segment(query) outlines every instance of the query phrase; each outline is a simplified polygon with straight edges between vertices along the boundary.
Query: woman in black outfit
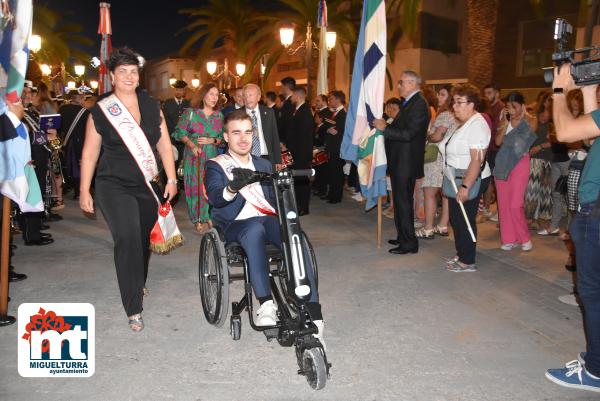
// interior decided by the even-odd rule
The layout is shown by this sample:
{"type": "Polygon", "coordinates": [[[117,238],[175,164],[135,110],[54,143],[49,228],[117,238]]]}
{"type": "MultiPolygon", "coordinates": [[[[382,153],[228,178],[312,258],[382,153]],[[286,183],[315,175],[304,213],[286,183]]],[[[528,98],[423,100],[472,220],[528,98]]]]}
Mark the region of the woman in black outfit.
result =
{"type": "MultiPolygon", "coordinates": [[[[80,200],[80,206],[85,212],[94,213],[94,205],[90,191],[90,185],[98,162],[95,183],[95,200],[101,210],[110,229],[114,243],[114,257],[122,300],[132,331],[141,331],[144,326],[141,315],[143,294],[148,271],[150,233],[157,219],[158,203],[146,184],[143,174],[120,136],[97,103],[91,110],[91,114],[87,122],[86,135],[82,158],[80,200]]],[[[116,95],[140,126],[155,154],[159,154],[168,179],[164,196],[170,199],[177,193],[175,169],[171,144],[166,125],[158,101],[148,96],[146,92],[138,89],[141,57],[130,49],[122,48],[113,52],[108,65],[113,85],[114,91],[103,96],[116,95]]]]}

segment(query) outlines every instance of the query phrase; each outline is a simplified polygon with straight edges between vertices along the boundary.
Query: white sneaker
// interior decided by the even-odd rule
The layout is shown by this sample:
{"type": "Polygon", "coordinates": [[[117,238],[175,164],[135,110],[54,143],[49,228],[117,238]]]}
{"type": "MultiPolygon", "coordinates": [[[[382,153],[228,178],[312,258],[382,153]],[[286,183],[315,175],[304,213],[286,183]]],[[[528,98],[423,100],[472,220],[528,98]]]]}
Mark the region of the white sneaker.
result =
{"type": "Polygon", "coordinates": [[[274,303],[272,299],[263,303],[259,308],[257,312],[256,325],[259,326],[271,326],[276,325],[277,315],[276,317],[277,307],[274,303]]]}
{"type": "Polygon", "coordinates": [[[579,306],[579,302],[578,302],[576,297],[573,292],[569,294],[567,294],[559,296],[558,299],[560,301],[563,303],[574,306],[579,306]]]}
{"type": "Polygon", "coordinates": [[[523,251],[531,251],[533,247],[533,243],[531,241],[527,241],[527,242],[522,244],[521,247],[523,251]]]}
{"type": "Polygon", "coordinates": [[[507,251],[509,251],[517,247],[519,245],[515,243],[506,243],[501,245],[500,249],[507,251]]]}
{"type": "Polygon", "coordinates": [[[319,340],[322,345],[324,350],[326,351],[326,345],[323,336],[324,328],[324,324],[323,320],[316,320],[312,322],[317,326],[318,332],[312,335],[319,340]]]}
{"type": "Polygon", "coordinates": [[[360,192],[356,192],[351,198],[358,202],[362,202],[365,199],[360,192]]]}

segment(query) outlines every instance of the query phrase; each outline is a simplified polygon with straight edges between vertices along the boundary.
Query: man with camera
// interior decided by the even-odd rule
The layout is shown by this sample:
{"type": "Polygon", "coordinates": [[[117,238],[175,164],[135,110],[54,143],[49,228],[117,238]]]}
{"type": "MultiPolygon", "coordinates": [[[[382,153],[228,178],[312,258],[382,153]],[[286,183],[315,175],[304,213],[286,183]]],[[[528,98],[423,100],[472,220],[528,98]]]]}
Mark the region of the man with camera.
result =
{"type": "Polygon", "coordinates": [[[555,68],[553,84],[553,114],[558,140],[562,142],[574,142],[587,139],[595,141],[589,152],[585,167],[582,173],[579,186],[579,210],[570,227],[570,233],[574,243],[577,259],[577,286],[583,307],[585,323],[584,327],[587,340],[587,352],[581,352],[576,360],[567,363],[565,367],[560,369],[550,369],[545,373],[548,379],[562,386],[600,392],[600,217],[600,140],[594,140],[600,136],[600,111],[596,99],[597,84],[580,87],[583,93],[585,115],[574,119],[567,106],[566,96],[569,91],[577,88],[572,77],[571,65],[567,63],[555,68]]]}

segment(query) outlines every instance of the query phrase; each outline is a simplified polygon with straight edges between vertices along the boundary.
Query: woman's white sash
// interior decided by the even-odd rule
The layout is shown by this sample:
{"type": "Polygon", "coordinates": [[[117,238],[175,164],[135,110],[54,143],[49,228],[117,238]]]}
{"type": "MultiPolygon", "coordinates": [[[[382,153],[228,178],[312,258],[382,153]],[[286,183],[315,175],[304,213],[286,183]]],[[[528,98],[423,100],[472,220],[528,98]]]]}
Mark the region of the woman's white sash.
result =
{"type": "Polygon", "coordinates": [[[155,156],[144,132],[128,110],[116,95],[113,94],[97,102],[101,110],[119,135],[134,159],[144,177],[147,186],[159,205],[157,221],[150,235],[150,249],[156,253],[165,254],[183,244],[183,237],[177,226],[174,214],[168,201],[162,205],[150,182],[158,175],[158,168],[155,156]]]}

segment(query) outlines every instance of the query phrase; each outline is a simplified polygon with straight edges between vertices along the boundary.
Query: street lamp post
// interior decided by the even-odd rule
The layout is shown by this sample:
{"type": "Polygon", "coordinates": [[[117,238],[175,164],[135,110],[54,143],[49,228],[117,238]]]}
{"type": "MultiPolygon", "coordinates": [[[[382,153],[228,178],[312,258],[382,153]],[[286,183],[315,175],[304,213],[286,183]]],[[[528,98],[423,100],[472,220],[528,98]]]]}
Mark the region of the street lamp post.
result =
{"type": "MultiPolygon", "coordinates": [[[[312,98],[312,87],[311,83],[312,65],[312,53],[313,49],[320,50],[316,43],[312,39],[312,26],[310,22],[308,22],[304,40],[295,48],[290,48],[294,40],[294,29],[288,26],[280,28],[280,40],[283,46],[288,50],[288,55],[296,55],[301,49],[305,49],[305,65],[307,72],[307,84],[306,89],[308,98],[312,98]]],[[[327,32],[327,50],[332,50],[335,46],[337,36],[335,32],[327,32]]]]}
{"type": "Polygon", "coordinates": [[[221,66],[215,61],[208,61],[206,64],[206,68],[208,73],[213,80],[217,80],[218,84],[220,90],[227,89],[231,88],[231,78],[235,79],[235,84],[237,88],[239,79],[245,74],[246,70],[246,64],[239,62],[235,65],[235,73],[229,69],[229,61],[225,57],[224,62],[221,66]]]}

